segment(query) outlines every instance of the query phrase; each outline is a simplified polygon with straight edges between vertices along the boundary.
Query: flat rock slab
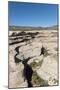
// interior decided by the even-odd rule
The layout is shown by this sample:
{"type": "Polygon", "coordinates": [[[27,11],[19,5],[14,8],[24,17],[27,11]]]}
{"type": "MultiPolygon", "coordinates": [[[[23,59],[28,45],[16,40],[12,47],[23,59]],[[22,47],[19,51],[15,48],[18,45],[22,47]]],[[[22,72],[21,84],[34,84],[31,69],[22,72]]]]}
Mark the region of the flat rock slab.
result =
{"type": "Polygon", "coordinates": [[[42,79],[47,80],[49,85],[57,85],[57,82],[54,82],[58,80],[57,74],[59,73],[57,72],[58,66],[57,66],[57,61],[55,61],[54,59],[49,56],[48,56],[44,58],[42,66],[37,70],[37,73],[42,79]],[[56,80],[54,81],[54,80],[56,80]]]}

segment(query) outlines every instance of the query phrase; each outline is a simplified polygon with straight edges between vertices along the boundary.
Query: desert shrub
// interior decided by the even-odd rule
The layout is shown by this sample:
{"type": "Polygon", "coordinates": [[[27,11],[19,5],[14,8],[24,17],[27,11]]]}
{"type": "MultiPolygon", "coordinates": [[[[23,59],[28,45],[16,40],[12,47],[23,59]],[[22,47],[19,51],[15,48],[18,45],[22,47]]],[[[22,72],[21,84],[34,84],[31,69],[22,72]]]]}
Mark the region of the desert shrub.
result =
{"type": "Polygon", "coordinates": [[[32,76],[32,82],[33,86],[48,86],[48,82],[44,80],[40,77],[37,75],[36,71],[35,71],[32,76]]]}
{"type": "Polygon", "coordinates": [[[33,62],[31,63],[30,64],[31,67],[36,67],[37,65],[37,63],[35,62],[33,62]]]}
{"type": "Polygon", "coordinates": [[[43,60],[39,61],[38,63],[34,61],[35,62],[30,63],[30,65],[32,68],[36,68],[38,66],[42,67],[41,66],[43,62],[43,60]]]}

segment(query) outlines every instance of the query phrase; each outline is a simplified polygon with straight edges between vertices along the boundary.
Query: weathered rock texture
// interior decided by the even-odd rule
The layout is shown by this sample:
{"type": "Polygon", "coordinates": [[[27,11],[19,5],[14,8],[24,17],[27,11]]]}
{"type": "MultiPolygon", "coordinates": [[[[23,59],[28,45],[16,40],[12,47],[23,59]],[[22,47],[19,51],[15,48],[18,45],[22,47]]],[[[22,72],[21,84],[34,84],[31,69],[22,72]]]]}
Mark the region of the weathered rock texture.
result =
{"type": "Polygon", "coordinates": [[[26,64],[23,64],[24,59],[25,60],[27,64],[27,65],[31,67],[33,71],[31,82],[33,87],[35,86],[39,86],[58,85],[58,41],[57,30],[44,30],[36,31],[38,30],[32,31],[19,31],[15,30],[17,31],[9,31],[9,88],[25,87],[28,87],[28,83],[26,78],[24,77],[23,72],[25,66],[24,65],[26,64]],[[42,45],[45,49],[44,54],[41,54],[41,51],[42,45]],[[39,81],[36,77],[37,76],[33,76],[35,75],[34,73],[35,71],[38,78],[39,76],[39,81]],[[34,79],[36,78],[36,80],[34,79]]]}

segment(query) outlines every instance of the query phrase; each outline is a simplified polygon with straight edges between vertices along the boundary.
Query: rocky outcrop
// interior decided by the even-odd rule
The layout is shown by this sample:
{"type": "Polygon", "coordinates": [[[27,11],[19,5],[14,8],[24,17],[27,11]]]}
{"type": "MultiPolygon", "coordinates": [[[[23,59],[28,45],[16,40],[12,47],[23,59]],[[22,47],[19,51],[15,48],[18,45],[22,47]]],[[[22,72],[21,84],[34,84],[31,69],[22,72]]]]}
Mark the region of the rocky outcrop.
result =
{"type": "MultiPolygon", "coordinates": [[[[24,31],[26,32],[22,31],[24,32],[18,31],[9,31],[9,88],[25,87],[26,87],[30,86],[27,84],[30,83],[31,83],[33,87],[35,86],[39,86],[54,85],[58,85],[58,63],[57,54],[58,56],[57,52],[58,48],[57,43],[58,36],[57,38],[57,31],[55,30],[48,31],[48,30],[46,31],[45,29],[44,31],[40,30],[41,31],[24,31]],[[24,78],[23,72],[25,67],[26,69],[24,70],[27,70],[26,66],[31,67],[31,70],[33,70],[33,74],[32,74],[31,78],[31,82],[29,82],[27,78],[25,76],[24,78]],[[41,52],[42,44],[45,49],[44,54],[41,52]],[[39,75],[37,77],[40,77],[38,78],[40,79],[35,81],[35,77],[37,79],[36,76],[33,75],[39,75]],[[35,74],[34,73],[35,71],[37,73],[35,74]],[[23,79],[25,78],[25,80],[23,79]],[[52,37],[53,36],[55,37],[52,37]]],[[[29,69],[28,72],[25,73],[29,73],[29,69]]]]}

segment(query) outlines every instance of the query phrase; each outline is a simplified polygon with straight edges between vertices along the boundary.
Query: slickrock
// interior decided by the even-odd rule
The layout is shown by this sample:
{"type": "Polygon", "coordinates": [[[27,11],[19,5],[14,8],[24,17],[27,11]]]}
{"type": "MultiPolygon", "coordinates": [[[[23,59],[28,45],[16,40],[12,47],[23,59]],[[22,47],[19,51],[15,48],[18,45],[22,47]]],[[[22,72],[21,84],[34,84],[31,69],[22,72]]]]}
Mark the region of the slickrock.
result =
{"type": "Polygon", "coordinates": [[[24,80],[23,69],[24,71],[24,65],[23,61],[26,60],[25,62],[26,62],[29,67],[30,65],[33,71],[32,77],[33,77],[31,81],[32,81],[32,85],[34,86],[38,86],[53,85],[58,85],[58,57],[57,59],[58,55],[58,48],[57,41],[58,39],[57,34],[57,30],[45,30],[41,31],[43,30],[37,31],[38,30],[34,31],[27,31],[23,32],[19,31],[9,31],[9,88],[25,87],[29,87],[28,86],[27,80],[24,80]],[[46,49],[45,53],[41,55],[41,50],[42,46],[46,49]],[[21,60],[17,63],[15,61],[15,59],[17,60],[21,60]],[[39,77],[39,80],[34,80],[37,79],[38,79],[39,77]],[[33,73],[36,72],[36,74],[33,73]],[[37,76],[34,76],[35,75],[37,76]]]}

